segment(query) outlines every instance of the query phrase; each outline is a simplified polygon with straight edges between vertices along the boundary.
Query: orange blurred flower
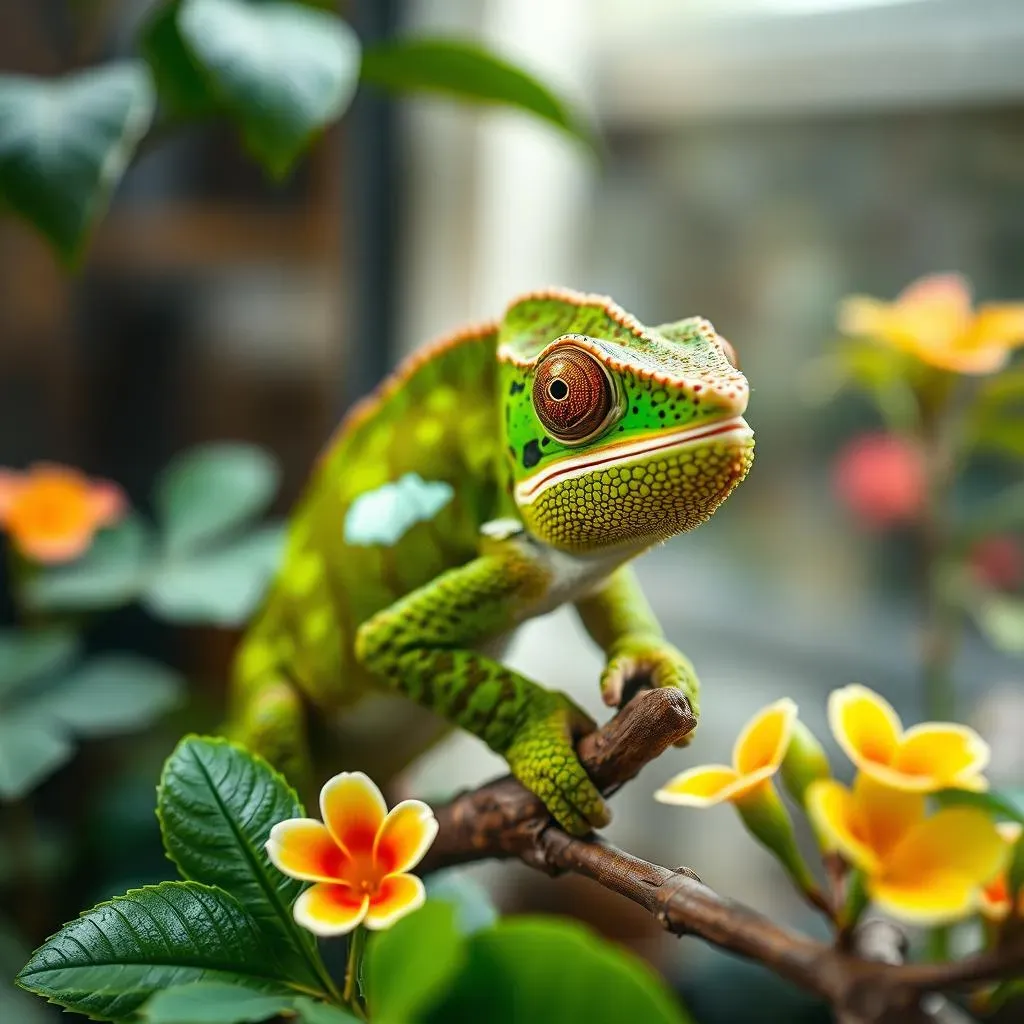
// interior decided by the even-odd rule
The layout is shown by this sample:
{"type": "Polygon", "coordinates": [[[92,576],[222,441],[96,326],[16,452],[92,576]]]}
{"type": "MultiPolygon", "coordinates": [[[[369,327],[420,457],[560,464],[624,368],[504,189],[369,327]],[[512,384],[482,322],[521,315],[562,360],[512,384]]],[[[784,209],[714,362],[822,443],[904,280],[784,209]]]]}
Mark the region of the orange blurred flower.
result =
{"type": "Polygon", "coordinates": [[[408,872],[421,860],[436,836],[438,824],[429,805],[417,800],[401,801],[389,813],[379,788],[362,772],[342,773],[333,777],[321,789],[320,803],[323,822],[312,819],[289,819],[275,825],[265,846],[271,861],[282,872],[294,878],[315,883],[297,898],[292,912],[297,923],[320,936],[344,935],[362,924],[371,929],[385,929],[423,904],[426,895],[422,881],[408,872]]]}
{"type": "Polygon", "coordinates": [[[1007,535],[996,535],[980,541],[971,549],[969,556],[969,565],[972,573],[979,583],[994,589],[1009,591],[1017,587],[1024,578],[1024,552],[1015,538],[1007,535]]]}
{"type": "Polygon", "coordinates": [[[839,745],[862,773],[887,786],[907,792],[932,793],[945,788],[984,790],[987,784],[981,773],[987,766],[990,754],[988,746],[972,728],[954,723],[923,723],[905,730],[893,707],[878,694],[861,685],[852,684],[831,692],[828,702],[828,716],[831,729],[839,745]]]}
{"type": "Polygon", "coordinates": [[[913,445],[895,435],[881,434],[867,434],[852,440],[838,455],[835,470],[835,487],[840,498],[862,523],[877,529],[915,520],[924,506],[926,495],[925,465],[921,452],[913,445]]]}
{"type": "MultiPolygon", "coordinates": [[[[989,920],[999,922],[1009,916],[1011,908],[1009,872],[1002,872],[982,889],[980,909],[983,916],[989,920]]],[[[996,826],[1001,837],[1012,850],[1021,838],[1022,826],[1014,822],[1003,822],[996,826]]],[[[1017,914],[1024,917],[1024,890],[1018,894],[1017,914]]]]}
{"type": "Polygon", "coordinates": [[[1006,868],[1009,847],[989,817],[978,809],[958,807],[944,809],[928,818],[925,814],[925,797],[922,793],[896,790],[861,772],[852,790],[833,780],[817,780],[808,788],[807,809],[824,848],[838,852],[849,862],[864,872],[866,893],[880,908],[906,921],[921,924],[941,924],[966,916],[982,906],[982,890],[1006,868]]]}
{"type": "Polygon", "coordinates": [[[73,468],[41,463],[22,473],[0,469],[0,527],[8,533],[15,548],[25,557],[40,562],[57,563],[79,558],[89,547],[97,530],[115,522],[125,513],[126,499],[120,488],[111,482],[89,479],[73,468]]]}
{"type": "Polygon", "coordinates": [[[923,277],[910,285],[891,303],[865,296],[852,296],[841,303],[838,319],[840,330],[847,335],[869,337],[911,354],[929,365],[956,373],[980,375],[996,372],[1008,363],[1012,350],[1024,343],[1024,303],[992,303],[973,308],[970,285],[960,274],[950,273],[923,277]]]}

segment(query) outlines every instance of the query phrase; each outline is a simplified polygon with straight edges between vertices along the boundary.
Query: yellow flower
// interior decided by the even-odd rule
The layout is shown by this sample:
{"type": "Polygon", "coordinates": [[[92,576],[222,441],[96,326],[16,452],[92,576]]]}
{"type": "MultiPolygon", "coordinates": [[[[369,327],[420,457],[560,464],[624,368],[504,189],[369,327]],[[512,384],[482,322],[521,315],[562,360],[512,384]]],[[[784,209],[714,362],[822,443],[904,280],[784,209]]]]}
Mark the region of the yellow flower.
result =
{"type": "Polygon", "coordinates": [[[828,703],[828,716],[832,732],[840,746],[861,772],[893,788],[920,793],[930,793],[945,788],[984,790],[988,784],[981,775],[989,760],[989,748],[977,733],[968,727],[952,723],[924,723],[905,730],[893,707],[880,696],[864,686],[854,684],[831,692],[828,703]]]}
{"type": "Polygon", "coordinates": [[[292,912],[298,924],[321,936],[343,935],[362,924],[371,929],[385,929],[423,904],[426,896],[422,880],[408,873],[423,857],[437,834],[438,824],[430,807],[419,800],[405,800],[389,811],[377,786],[362,772],[345,773],[332,777],[321,789],[320,804],[324,824],[314,819],[289,819],[275,825],[265,846],[271,861],[280,871],[294,878],[315,883],[297,898],[292,912]]]}
{"type": "Polygon", "coordinates": [[[49,464],[35,464],[26,474],[0,469],[0,525],[9,535],[14,546],[23,556],[40,562],[57,563],[77,559],[88,549],[97,530],[115,522],[123,515],[126,503],[123,493],[116,485],[105,481],[91,481],[75,469],[49,464]]]}
{"type": "Polygon", "coordinates": [[[819,780],[808,789],[808,812],[824,848],[838,852],[864,873],[866,894],[883,910],[910,923],[934,925],[956,920],[973,912],[981,905],[983,887],[993,880],[1006,866],[1009,848],[990,818],[978,809],[959,807],[945,809],[926,818],[924,794],[893,789],[864,774],[859,774],[852,790],[833,780],[819,780]]]}
{"type": "Polygon", "coordinates": [[[770,781],[780,768],[789,746],[797,715],[797,706],[790,698],[784,698],[760,710],[744,728],[734,744],[731,766],[713,765],[695,767],[675,776],[654,795],[662,803],[695,807],[708,807],[727,801],[736,803],[770,781]]]}
{"type": "Polygon", "coordinates": [[[912,354],[927,364],[957,373],[978,375],[996,372],[1007,364],[1012,350],[1024,343],[1024,303],[985,304],[973,310],[971,288],[959,274],[939,274],[922,278],[910,285],[891,303],[864,296],[851,296],[841,304],[838,318],[840,330],[847,335],[870,337],[912,354]]]}
{"type": "MultiPolygon", "coordinates": [[[[984,917],[995,922],[1003,921],[1009,914],[1011,909],[1010,888],[1008,872],[1003,871],[982,888],[980,908],[984,917]]],[[[1014,849],[1024,830],[1020,824],[1013,822],[1004,822],[997,825],[997,829],[1010,851],[1014,849]]],[[[1024,917],[1024,889],[1018,895],[1018,914],[1024,917]]]]}

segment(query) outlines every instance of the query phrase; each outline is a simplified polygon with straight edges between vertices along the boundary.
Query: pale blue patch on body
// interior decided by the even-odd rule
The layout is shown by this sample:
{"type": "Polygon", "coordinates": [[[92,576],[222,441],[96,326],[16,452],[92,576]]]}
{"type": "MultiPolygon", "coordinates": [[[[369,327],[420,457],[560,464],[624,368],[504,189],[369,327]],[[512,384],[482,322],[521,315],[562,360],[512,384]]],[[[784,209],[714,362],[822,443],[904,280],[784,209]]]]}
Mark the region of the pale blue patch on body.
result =
{"type": "Polygon", "coordinates": [[[399,479],[357,497],[350,506],[344,522],[344,540],[352,546],[394,545],[414,524],[434,518],[453,498],[454,490],[448,483],[441,481],[424,481],[417,473],[407,473],[399,479]]]}

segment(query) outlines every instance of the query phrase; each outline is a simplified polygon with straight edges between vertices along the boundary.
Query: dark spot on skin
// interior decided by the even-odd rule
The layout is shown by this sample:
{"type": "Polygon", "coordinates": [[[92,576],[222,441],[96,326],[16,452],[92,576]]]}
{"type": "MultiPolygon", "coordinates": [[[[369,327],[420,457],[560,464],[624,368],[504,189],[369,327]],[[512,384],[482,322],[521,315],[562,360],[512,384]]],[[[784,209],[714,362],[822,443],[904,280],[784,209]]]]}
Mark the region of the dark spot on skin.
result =
{"type": "Polygon", "coordinates": [[[541,445],[543,446],[547,446],[550,442],[550,438],[546,436],[541,439],[541,445]]]}
{"type": "Polygon", "coordinates": [[[634,415],[638,414],[639,410],[639,409],[635,404],[632,408],[632,412],[634,415]]]}
{"type": "Polygon", "coordinates": [[[618,432],[623,432],[624,430],[624,426],[619,426],[618,428],[618,432]]]}
{"type": "Polygon", "coordinates": [[[513,396],[522,392],[525,390],[525,383],[521,381],[512,381],[509,394],[513,396]]]}
{"type": "Polygon", "coordinates": [[[660,410],[658,414],[660,419],[664,420],[666,416],[666,414],[664,410],[660,410]]]}
{"type": "Polygon", "coordinates": [[[528,442],[523,449],[522,463],[525,468],[530,469],[537,465],[541,458],[540,446],[537,440],[535,439],[528,442]]]}

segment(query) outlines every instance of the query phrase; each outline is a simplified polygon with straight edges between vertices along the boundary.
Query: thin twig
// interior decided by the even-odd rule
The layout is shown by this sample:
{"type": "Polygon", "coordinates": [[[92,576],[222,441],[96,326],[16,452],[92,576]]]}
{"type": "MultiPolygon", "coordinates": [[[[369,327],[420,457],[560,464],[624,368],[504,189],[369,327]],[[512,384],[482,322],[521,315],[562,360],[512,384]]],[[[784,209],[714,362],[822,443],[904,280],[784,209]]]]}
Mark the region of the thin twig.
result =
{"type": "MultiPolygon", "coordinates": [[[[569,836],[552,822],[539,800],[512,777],[505,777],[460,795],[436,811],[441,826],[437,841],[422,864],[424,872],[485,859],[515,859],[549,874],[571,872],[582,875],[644,907],[672,934],[697,936],[718,947],[760,963],[809,992],[829,1002],[842,1024],[909,1024],[934,1020],[921,1003],[927,993],[976,985],[1024,971],[1024,941],[947,964],[906,965],[880,962],[784,928],[753,910],[715,894],[688,868],[669,869],[633,856],[592,835],[583,839],[569,836]]],[[[695,722],[685,698],[675,690],[665,689],[639,692],[614,719],[580,742],[578,751],[583,764],[605,796],[615,791],[645,765],[691,732],[695,722]]]]}

